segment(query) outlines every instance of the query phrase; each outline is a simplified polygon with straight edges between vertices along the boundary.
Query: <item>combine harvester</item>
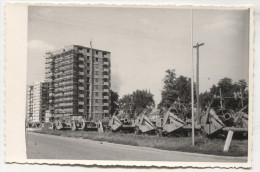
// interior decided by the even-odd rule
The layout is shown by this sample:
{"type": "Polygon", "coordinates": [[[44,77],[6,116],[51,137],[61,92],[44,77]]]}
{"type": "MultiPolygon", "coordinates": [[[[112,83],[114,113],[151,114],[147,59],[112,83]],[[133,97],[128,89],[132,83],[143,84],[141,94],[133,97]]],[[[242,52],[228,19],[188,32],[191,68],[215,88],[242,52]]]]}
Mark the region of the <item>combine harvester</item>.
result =
{"type": "Polygon", "coordinates": [[[135,124],[134,120],[129,120],[131,119],[125,118],[120,119],[115,115],[113,115],[109,122],[107,130],[111,132],[126,132],[124,133],[134,132],[135,130],[135,124]]]}
{"type": "Polygon", "coordinates": [[[45,123],[45,127],[48,127],[49,129],[60,130],[70,130],[75,131],[79,130],[94,131],[98,131],[98,122],[90,121],[86,121],[86,118],[83,116],[69,116],[65,117],[59,117],[51,119],[51,122],[49,122],[45,123]]]}
{"type": "Polygon", "coordinates": [[[184,134],[185,137],[187,135],[184,130],[182,130],[185,125],[185,122],[172,112],[171,111],[172,108],[170,108],[165,114],[163,120],[162,129],[163,127],[163,135],[172,136],[170,135],[179,134],[184,134]]]}
{"type": "MultiPolygon", "coordinates": [[[[213,137],[222,134],[226,135],[227,132],[231,131],[235,132],[235,134],[242,136],[243,136],[247,135],[248,131],[248,114],[244,111],[246,111],[248,107],[247,106],[243,107],[243,100],[244,98],[242,96],[240,97],[242,108],[238,111],[237,112],[233,110],[227,109],[224,106],[222,101],[225,99],[221,96],[221,89],[220,91],[220,96],[218,97],[215,96],[207,108],[207,110],[202,113],[201,123],[203,130],[208,137],[213,137]],[[220,107],[216,108],[211,107],[215,99],[220,99],[220,107]]],[[[233,97],[229,97],[227,98],[231,98],[233,97]]]]}
{"type": "Polygon", "coordinates": [[[83,130],[88,131],[98,131],[100,127],[102,127],[100,124],[100,122],[90,121],[85,121],[84,127],[83,130]]]}
{"type": "MultiPolygon", "coordinates": [[[[158,131],[164,136],[188,136],[191,131],[192,131],[191,120],[189,120],[189,108],[183,104],[182,104],[178,101],[179,102],[175,102],[167,111],[163,112],[162,111],[163,117],[163,118],[160,117],[154,120],[153,121],[153,122],[157,128],[158,131]]],[[[196,132],[200,131],[200,126],[197,124],[195,124],[195,126],[196,132]]]]}
{"type": "Polygon", "coordinates": [[[74,131],[79,130],[83,130],[85,127],[85,118],[82,116],[68,116],[66,117],[59,117],[55,119],[54,120],[54,129],[61,130],[70,130],[74,131]]]}
{"type": "Polygon", "coordinates": [[[157,128],[146,115],[146,110],[143,112],[136,118],[135,123],[135,134],[155,134],[159,136],[160,134],[160,133],[157,128]]]}
{"type": "Polygon", "coordinates": [[[28,121],[30,122],[26,122],[26,128],[40,128],[41,127],[41,123],[40,122],[36,122],[28,121]]]}
{"type": "Polygon", "coordinates": [[[248,117],[247,113],[243,112],[247,107],[242,108],[242,109],[237,112],[235,112],[231,110],[222,109],[217,111],[210,107],[208,107],[206,113],[203,113],[203,115],[201,119],[201,125],[204,131],[208,137],[212,137],[216,136],[220,134],[225,134],[229,131],[233,131],[237,134],[246,135],[248,131],[248,117]]]}
{"type": "Polygon", "coordinates": [[[172,112],[171,113],[172,107],[165,112],[161,112],[163,113],[163,118],[159,117],[158,117],[154,119],[151,118],[151,120],[153,124],[156,128],[157,132],[160,136],[170,136],[184,134],[186,137],[185,130],[183,130],[183,126],[184,127],[186,123],[176,115],[172,112]]]}

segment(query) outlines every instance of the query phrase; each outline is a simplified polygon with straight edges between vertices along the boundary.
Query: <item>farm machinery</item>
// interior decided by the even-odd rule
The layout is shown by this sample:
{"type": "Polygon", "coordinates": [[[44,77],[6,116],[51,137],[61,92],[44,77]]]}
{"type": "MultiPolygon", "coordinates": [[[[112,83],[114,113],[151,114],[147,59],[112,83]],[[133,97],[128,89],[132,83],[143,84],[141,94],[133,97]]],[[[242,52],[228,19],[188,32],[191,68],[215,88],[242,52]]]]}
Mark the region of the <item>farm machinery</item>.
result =
{"type": "Polygon", "coordinates": [[[50,122],[48,122],[44,123],[45,127],[56,130],[70,130],[75,131],[79,130],[94,131],[98,131],[99,126],[98,122],[92,121],[87,121],[85,117],[86,116],[82,116],[70,115],[72,116],[58,117],[50,119],[50,122]]]}
{"type": "Polygon", "coordinates": [[[232,110],[222,109],[215,109],[211,107],[208,107],[206,111],[203,114],[201,120],[201,125],[205,133],[209,136],[214,136],[218,134],[224,133],[231,130],[241,134],[246,134],[248,130],[248,115],[244,110],[248,107],[245,107],[236,112],[232,110]]]}
{"type": "Polygon", "coordinates": [[[122,118],[120,119],[115,115],[113,115],[109,122],[107,130],[113,132],[119,132],[117,131],[124,132],[134,132],[135,130],[135,124],[133,119],[126,118],[122,118]]]}
{"type": "Polygon", "coordinates": [[[76,130],[81,130],[79,129],[83,130],[85,127],[85,118],[82,116],[68,116],[64,117],[61,117],[54,119],[54,129],[61,130],[71,130],[75,131],[76,130]]]}
{"type": "MultiPolygon", "coordinates": [[[[201,124],[203,130],[206,135],[210,137],[216,136],[220,134],[224,134],[228,132],[229,131],[234,131],[236,134],[241,135],[247,135],[248,129],[248,116],[247,111],[248,107],[247,106],[243,106],[243,102],[242,105],[239,110],[235,111],[231,109],[226,108],[224,102],[223,104],[224,99],[225,98],[221,96],[221,89],[220,91],[220,95],[219,97],[215,96],[211,101],[208,106],[204,109],[202,113],[201,124]],[[211,107],[214,102],[214,101],[219,99],[220,100],[219,102],[220,106],[216,107],[211,107]]],[[[242,97],[240,101],[243,101],[242,97]]]]}
{"type": "Polygon", "coordinates": [[[39,122],[28,121],[27,123],[26,121],[26,128],[40,128],[41,127],[41,123],[39,122]]]}
{"type": "Polygon", "coordinates": [[[135,120],[135,133],[138,134],[142,133],[145,134],[161,134],[158,131],[157,127],[154,124],[146,115],[147,110],[144,110],[135,120]]]}
{"type": "MultiPolygon", "coordinates": [[[[189,119],[190,115],[189,106],[181,103],[177,101],[167,110],[161,110],[163,111],[157,113],[157,118],[153,119],[151,118],[159,133],[164,136],[171,136],[171,135],[175,136],[182,135],[186,136],[190,133],[192,129],[191,124],[191,120],[189,119]]],[[[195,126],[195,130],[198,132],[200,130],[200,126],[196,123],[195,126]]]]}

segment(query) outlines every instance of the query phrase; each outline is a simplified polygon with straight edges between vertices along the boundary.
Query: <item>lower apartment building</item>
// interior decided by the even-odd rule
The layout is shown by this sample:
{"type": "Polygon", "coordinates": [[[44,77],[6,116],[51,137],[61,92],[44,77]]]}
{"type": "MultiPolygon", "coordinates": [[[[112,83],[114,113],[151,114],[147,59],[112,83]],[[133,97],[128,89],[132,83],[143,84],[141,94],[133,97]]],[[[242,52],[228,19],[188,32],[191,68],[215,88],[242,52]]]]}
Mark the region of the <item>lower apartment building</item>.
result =
{"type": "Polygon", "coordinates": [[[50,111],[51,116],[56,117],[61,117],[74,115],[77,116],[85,116],[89,120],[97,120],[104,117],[110,116],[110,100],[111,74],[110,67],[110,52],[77,45],[72,45],[60,49],[56,51],[46,53],[45,73],[45,77],[49,84],[49,109],[48,114],[50,111]]]}
{"type": "Polygon", "coordinates": [[[48,83],[46,82],[40,81],[42,82],[36,82],[29,86],[28,85],[27,92],[27,121],[32,122],[44,122],[45,120],[45,115],[46,111],[48,108],[48,83]]]}

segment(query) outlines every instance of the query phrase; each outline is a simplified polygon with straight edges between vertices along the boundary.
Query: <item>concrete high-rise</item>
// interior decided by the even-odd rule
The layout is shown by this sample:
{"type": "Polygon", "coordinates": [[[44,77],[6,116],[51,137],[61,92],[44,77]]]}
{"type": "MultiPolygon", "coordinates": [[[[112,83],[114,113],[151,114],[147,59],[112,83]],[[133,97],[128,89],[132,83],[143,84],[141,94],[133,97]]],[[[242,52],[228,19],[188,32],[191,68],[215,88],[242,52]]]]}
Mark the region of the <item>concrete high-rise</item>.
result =
{"type": "Polygon", "coordinates": [[[27,121],[34,122],[44,122],[45,120],[45,114],[48,107],[48,83],[46,82],[40,81],[42,82],[37,82],[33,83],[33,85],[28,86],[27,91],[27,121]]]}
{"type": "Polygon", "coordinates": [[[111,78],[110,73],[110,52],[77,45],[71,45],[56,51],[46,53],[45,77],[49,82],[49,106],[50,114],[54,117],[59,117],[75,115],[78,116],[85,116],[89,120],[96,120],[110,115],[110,82],[111,78]]]}

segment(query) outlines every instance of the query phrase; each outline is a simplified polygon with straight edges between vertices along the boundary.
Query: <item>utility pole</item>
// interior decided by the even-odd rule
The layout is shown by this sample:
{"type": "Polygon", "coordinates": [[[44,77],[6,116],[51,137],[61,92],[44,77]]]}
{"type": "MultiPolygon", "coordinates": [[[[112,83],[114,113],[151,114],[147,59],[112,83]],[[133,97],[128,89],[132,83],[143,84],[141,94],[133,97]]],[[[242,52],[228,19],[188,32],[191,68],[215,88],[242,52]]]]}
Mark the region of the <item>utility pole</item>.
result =
{"type": "Polygon", "coordinates": [[[195,126],[194,121],[195,123],[194,118],[194,67],[193,62],[194,64],[193,59],[193,9],[191,9],[191,14],[190,12],[191,18],[191,52],[192,64],[191,69],[192,67],[191,82],[191,95],[192,111],[192,146],[195,146],[195,126]]]}
{"type": "Polygon", "coordinates": [[[199,124],[201,124],[200,113],[200,109],[199,94],[199,47],[204,45],[204,43],[198,43],[192,47],[197,49],[197,70],[196,77],[197,85],[196,89],[197,101],[197,106],[198,120],[199,124]]]}

